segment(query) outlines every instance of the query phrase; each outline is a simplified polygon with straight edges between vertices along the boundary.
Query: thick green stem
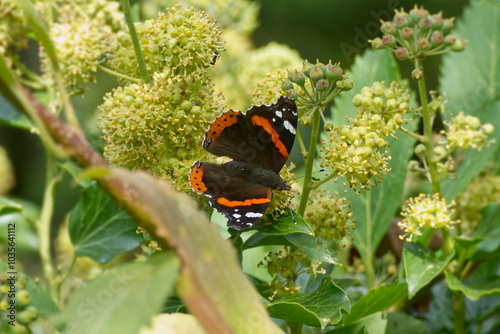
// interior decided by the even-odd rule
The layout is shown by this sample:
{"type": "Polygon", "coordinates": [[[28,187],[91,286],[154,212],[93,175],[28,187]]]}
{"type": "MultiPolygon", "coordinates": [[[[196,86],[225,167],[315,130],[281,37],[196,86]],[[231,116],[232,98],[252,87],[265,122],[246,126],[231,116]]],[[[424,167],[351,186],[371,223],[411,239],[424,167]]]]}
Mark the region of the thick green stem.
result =
{"type": "Polygon", "coordinates": [[[302,324],[299,323],[287,322],[287,326],[288,326],[290,330],[290,334],[301,334],[302,332],[302,324]]]}
{"type": "Polygon", "coordinates": [[[453,301],[454,328],[454,334],[462,334],[466,333],[465,330],[465,299],[463,293],[456,291],[452,291],[453,301]]]}
{"type": "Polygon", "coordinates": [[[372,243],[373,225],[371,209],[371,192],[367,191],[365,196],[363,200],[365,209],[365,216],[366,224],[365,222],[366,230],[366,252],[361,253],[365,267],[366,283],[369,290],[374,287],[375,276],[374,269],[374,256],[371,243],[372,243]]]}
{"type": "Polygon", "coordinates": [[[132,17],[130,5],[128,0],[120,0],[121,6],[125,16],[129,31],[133,44],[142,80],[145,83],[151,84],[151,80],[148,73],[146,64],[143,56],[139,38],[136,31],[134,23],[132,17]]]}
{"type": "Polygon", "coordinates": [[[423,143],[426,148],[427,160],[429,171],[431,184],[433,193],[440,193],[440,187],[438,177],[437,166],[437,162],[434,155],[434,147],[432,139],[433,137],[432,128],[431,113],[428,106],[427,92],[425,83],[423,67],[421,65],[418,59],[416,59],[414,65],[415,63],[415,69],[418,69],[422,71],[422,78],[418,81],[419,93],[421,101],[423,126],[425,139],[423,143]]]}
{"type": "Polygon", "coordinates": [[[302,216],[304,215],[308,200],[311,189],[311,183],[312,175],[311,175],[313,167],[316,149],[317,140],[319,133],[320,119],[321,119],[319,107],[314,107],[311,113],[313,114],[313,123],[311,136],[309,148],[306,159],[305,164],[305,173],[302,193],[298,210],[298,213],[302,216]]]}
{"type": "Polygon", "coordinates": [[[59,296],[59,291],[52,259],[51,246],[51,223],[54,209],[55,197],[55,192],[61,180],[60,176],[57,172],[56,162],[52,154],[47,151],[46,158],[46,183],[40,217],[37,227],[37,231],[39,242],[39,250],[44,276],[47,284],[48,290],[52,298],[56,303],[60,303],[59,296]]]}

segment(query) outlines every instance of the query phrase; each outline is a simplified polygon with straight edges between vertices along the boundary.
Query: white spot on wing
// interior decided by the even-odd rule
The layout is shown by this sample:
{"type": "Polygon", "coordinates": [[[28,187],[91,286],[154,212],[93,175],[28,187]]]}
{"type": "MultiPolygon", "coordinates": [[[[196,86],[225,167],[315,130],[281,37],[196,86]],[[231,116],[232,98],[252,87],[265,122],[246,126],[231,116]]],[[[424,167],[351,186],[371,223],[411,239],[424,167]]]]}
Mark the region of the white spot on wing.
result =
{"type": "Polygon", "coordinates": [[[258,212],[247,212],[245,215],[245,217],[250,218],[259,218],[263,216],[263,214],[258,212]]]}
{"type": "Polygon", "coordinates": [[[241,217],[241,214],[234,213],[233,216],[233,217],[238,219],[239,218],[241,217]]]}
{"type": "Polygon", "coordinates": [[[275,114],[278,118],[282,118],[283,115],[281,111],[277,110],[275,113],[275,114]]]}
{"type": "Polygon", "coordinates": [[[271,119],[273,120],[271,121],[276,122],[276,119],[274,118],[271,119]]]}
{"type": "Polygon", "coordinates": [[[284,127],[290,132],[295,135],[296,133],[296,131],[292,124],[287,120],[285,120],[284,123],[284,127]]]}

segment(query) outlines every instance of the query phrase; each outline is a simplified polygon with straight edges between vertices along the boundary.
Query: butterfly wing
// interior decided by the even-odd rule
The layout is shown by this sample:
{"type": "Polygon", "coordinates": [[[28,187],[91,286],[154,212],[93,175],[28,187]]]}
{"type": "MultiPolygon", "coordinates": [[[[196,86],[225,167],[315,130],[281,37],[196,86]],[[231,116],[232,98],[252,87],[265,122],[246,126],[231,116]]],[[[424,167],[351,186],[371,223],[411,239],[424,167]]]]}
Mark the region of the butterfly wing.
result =
{"type": "Polygon", "coordinates": [[[241,170],[241,166],[246,165],[241,162],[231,162],[220,165],[197,161],[193,165],[190,170],[189,177],[189,181],[192,188],[195,192],[208,196],[210,203],[214,209],[225,215],[228,220],[228,226],[235,229],[240,230],[246,229],[250,227],[259,219],[263,216],[269,205],[272,196],[272,192],[271,188],[263,186],[251,181],[241,170]]]}
{"type": "Polygon", "coordinates": [[[219,116],[210,126],[205,136],[203,147],[209,152],[218,156],[227,156],[235,160],[255,163],[273,170],[278,173],[286,161],[288,157],[294,142],[297,124],[297,110],[294,100],[281,96],[275,104],[254,106],[248,110],[246,115],[238,111],[230,110],[219,116]]]}

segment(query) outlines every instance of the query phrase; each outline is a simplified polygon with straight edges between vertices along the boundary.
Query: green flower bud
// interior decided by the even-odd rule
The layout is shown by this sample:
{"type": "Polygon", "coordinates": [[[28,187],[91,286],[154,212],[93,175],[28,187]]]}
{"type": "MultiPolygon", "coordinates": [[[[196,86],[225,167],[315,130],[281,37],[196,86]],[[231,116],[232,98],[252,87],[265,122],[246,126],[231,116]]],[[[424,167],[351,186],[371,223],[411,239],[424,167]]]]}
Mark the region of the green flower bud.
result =
{"type": "Polygon", "coordinates": [[[299,121],[303,127],[307,127],[311,125],[312,123],[311,118],[308,116],[303,116],[303,117],[299,119],[299,121]]]}
{"type": "Polygon", "coordinates": [[[492,124],[488,123],[487,123],[483,125],[482,126],[481,128],[486,135],[490,135],[493,134],[494,130],[494,126],[492,124]]]}
{"type": "Polygon", "coordinates": [[[444,38],[443,34],[439,31],[434,31],[431,37],[431,45],[433,46],[440,45],[444,42],[444,38]]]}
{"type": "Polygon", "coordinates": [[[382,43],[385,47],[390,48],[395,47],[397,43],[396,38],[395,39],[393,35],[385,35],[382,40],[382,43]]]}
{"type": "Polygon", "coordinates": [[[445,40],[444,41],[445,45],[449,46],[453,46],[456,42],[457,40],[455,36],[450,34],[445,36],[445,40]]]}
{"type": "Polygon", "coordinates": [[[300,71],[296,71],[290,75],[289,78],[290,81],[300,86],[304,86],[306,78],[304,72],[300,71]]]}
{"type": "Polygon", "coordinates": [[[336,64],[337,65],[328,64],[327,67],[325,74],[328,80],[333,81],[334,81],[338,80],[343,72],[343,69],[339,66],[336,64]]]}
{"type": "Polygon", "coordinates": [[[325,122],[324,129],[324,130],[328,132],[332,131],[334,127],[332,123],[331,122],[327,122],[326,124],[325,122]]]}
{"type": "Polygon", "coordinates": [[[464,50],[466,42],[465,41],[461,39],[457,39],[455,43],[451,48],[452,51],[456,52],[460,52],[464,50]]]}
{"type": "Polygon", "coordinates": [[[39,313],[38,309],[34,306],[30,306],[23,311],[18,314],[17,320],[18,320],[20,324],[24,325],[28,325],[34,321],[38,318],[39,313]]]}
{"type": "Polygon", "coordinates": [[[321,91],[325,91],[329,86],[329,84],[327,80],[325,79],[321,79],[316,83],[316,87],[321,91]]]}
{"type": "Polygon", "coordinates": [[[455,25],[454,24],[454,18],[450,18],[452,19],[444,19],[443,25],[442,26],[442,30],[443,34],[447,34],[453,29],[455,25]]]}
{"type": "Polygon", "coordinates": [[[373,49],[379,49],[381,48],[383,44],[382,43],[382,39],[381,39],[378,37],[374,38],[376,39],[370,40],[369,41],[373,49]]]}
{"type": "Polygon", "coordinates": [[[413,28],[409,27],[404,27],[400,32],[403,38],[408,40],[413,38],[414,32],[413,28]]]}
{"type": "Polygon", "coordinates": [[[422,157],[426,155],[426,149],[425,145],[421,144],[418,144],[415,148],[415,154],[418,156],[422,157]]]}
{"type": "Polygon", "coordinates": [[[313,66],[310,71],[309,73],[309,77],[313,83],[317,83],[316,82],[324,77],[324,74],[320,67],[316,66],[313,66]]]}
{"type": "Polygon", "coordinates": [[[430,44],[429,40],[426,38],[421,38],[417,40],[417,45],[421,50],[425,50],[429,48],[430,44]]]}
{"type": "Polygon", "coordinates": [[[293,89],[293,84],[291,80],[288,79],[284,81],[281,87],[284,91],[289,91],[287,90],[293,89]]]}
{"type": "Polygon", "coordinates": [[[443,18],[441,17],[441,13],[437,15],[433,15],[431,16],[432,28],[435,29],[439,29],[443,26],[444,22],[443,18]]]}
{"type": "Polygon", "coordinates": [[[419,69],[414,69],[411,74],[412,79],[416,80],[417,81],[422,79],[423,77],[423,72],[419,69]]]}
{"type": "Polygon", "coordinates": [[[394,32],[395,28],[394,24],[388,21],[384,21],[386,22],[383,22],[380,29],[384,35],[388,35],[394,32]]]}
{"type": "MultiPolygon", "coordinates": [[[[395,16],[394,21],[395,26],[399,28],[403,28],[408,26],[409,25],[409,21],[407,17],[408,16],[401,15],[403,16],[395,16]]],[[[406,14],[405,12],[404,14],[406,14]]]]}
{"type": "Polygon", "coordinates": [[[396,58],[400,60],[404,60],[407,59],[408,55],[408,53],[407,49],[403,47],[400,47],[396,49],[395,54],[396,58]]]}
{"type": "Polygon", "coordinates": [[[363,99],[363,95],[359,94],[356,94],[352,101],[353,105],[356,107],[360,107],[362,105],[363,99]]]}

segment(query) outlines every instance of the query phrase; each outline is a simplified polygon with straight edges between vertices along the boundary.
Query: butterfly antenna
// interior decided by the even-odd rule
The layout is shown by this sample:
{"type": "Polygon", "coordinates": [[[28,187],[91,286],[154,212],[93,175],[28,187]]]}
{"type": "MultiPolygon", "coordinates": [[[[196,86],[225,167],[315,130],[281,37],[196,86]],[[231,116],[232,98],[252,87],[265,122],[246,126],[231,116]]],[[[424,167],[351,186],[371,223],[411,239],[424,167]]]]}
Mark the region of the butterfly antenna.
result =
{"type": "Polygon", "coordinates": [[[321,172],[323,172],[326,170],[324,169],[324,168],[317,171],[313,172],[300,176],[293,178],[296,180],[300,178],[302,178],[306,176],[321,172]]]}

